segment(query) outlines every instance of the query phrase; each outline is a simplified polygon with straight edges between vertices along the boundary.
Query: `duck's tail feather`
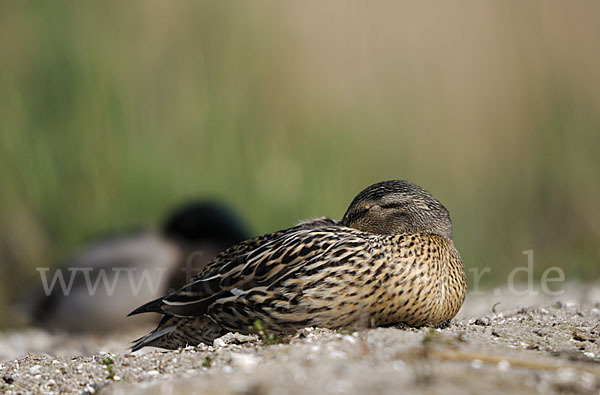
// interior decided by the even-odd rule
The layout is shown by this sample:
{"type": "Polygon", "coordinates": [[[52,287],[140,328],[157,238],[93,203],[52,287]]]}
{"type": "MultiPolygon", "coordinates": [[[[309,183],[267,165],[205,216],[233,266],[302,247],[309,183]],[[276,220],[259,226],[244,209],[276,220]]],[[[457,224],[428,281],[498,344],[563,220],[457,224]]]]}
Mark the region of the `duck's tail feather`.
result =
{"type": "Polygon", "coordinates": [[[168,315],[164,315],[161,319],[156,329],[144,336],[134,341],[131,351],[134,352],[144,347],[149,346],[157,347],[167,349],[176,349],[190,345],[195,346],[201,343],[212,344],[214,339],[223,335],[227,332],[207,316],[191,317],[177,317],[168,315]]]}
{"type": "Polygon", "coordinates": [[[160,313],[164,314],[164,313],[161,308],[163,301],[164,297],[160,297],[145,304],[137,308],[133,311],[128,314],[127,317],[131,316],[144,313],[151,312],[160,313]]]}

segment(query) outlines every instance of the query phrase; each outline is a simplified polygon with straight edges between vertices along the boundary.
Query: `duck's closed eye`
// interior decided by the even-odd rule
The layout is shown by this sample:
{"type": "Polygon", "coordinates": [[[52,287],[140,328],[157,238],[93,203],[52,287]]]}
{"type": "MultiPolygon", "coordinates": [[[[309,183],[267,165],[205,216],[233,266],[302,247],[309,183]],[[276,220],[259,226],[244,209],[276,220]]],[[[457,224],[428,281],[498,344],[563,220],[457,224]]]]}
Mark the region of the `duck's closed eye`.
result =
{"type": "Polygon", "coordinates": [[[399,203],[388,203],[380,205],[381,208],[388,209],[395,209],[400,208],[405,206],[405,204],[399,203]]]}

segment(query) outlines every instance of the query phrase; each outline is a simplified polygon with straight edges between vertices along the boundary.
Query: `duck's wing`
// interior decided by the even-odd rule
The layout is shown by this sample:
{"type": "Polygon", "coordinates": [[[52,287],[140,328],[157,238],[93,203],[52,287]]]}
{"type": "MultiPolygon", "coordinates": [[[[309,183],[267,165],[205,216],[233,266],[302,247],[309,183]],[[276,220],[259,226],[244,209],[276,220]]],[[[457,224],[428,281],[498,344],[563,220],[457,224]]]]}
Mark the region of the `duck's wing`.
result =
{"type": "Polygon", "coordinates": [[[273,241],[291,232],[303,229],[313,229],[322,227],[335,226],[339,224],[338,221],[325,217],[322,217],[314,219],[306,220],[291,228],[255,237],[237,244],[227,249],[218,255],[201,271],[189,282],[192,283],[197,280],[228,272],[231,268],[231,263],[237,259],[236,263],[240,263],[240,258],[244,257],[249,253],[268,244],[273,241]]]}
{"type": "Polygon", "coordinates": [[[166,297],[161,301],[160,308],[164,313],[177,316],[194,316],[205,314],[212,303],[219,299],[235,296],[252,289],[271,285],[316,257],[325,253],[339,241],[338,227],[332,228],[298,229],[286,232],[250,251],[243,255],[238,255],[230,261],[225,263],[218,274],[208,277],[195,280],[177,292],[166,297]]]}
{"type": "Polygon", "coordinates": [[[254,265],[258,262],[270,262],[263,255],[269,255],[269,251],[273,251],[273,246],[291,237],[298,232],[330,226],[338,226],[338,221],[323,217],[303,222],[292,228],[252,238],[229,248],[218,255],[184,287],[170,295],[153,300],[139,307],[128,315],[134,315],[149,312],[165,313],[180,316],[190,316],[204,314],[211,301],[223,295],[233,289],[251,280],[243,270],[244,267],[254,265]]]}
{"type": "MultiPolygon", "coordinates": [[[[371,253],[363,249],[368,242],[364,233],[345,227],[336,226],[310,229],[295,228],[247,253],[244,259],[236,266],[232,266],[228,272],[197,280],[177,292],[162,299],[158,305],[164,315],[158,327],[152,332],[136,341],[133,347],[134,351],[146,346],[153,346],[171,349],[202,342],[211,344],[214,339],[230,330],[245,332],[255,319],[260,319],[270,328],[282,330],[311,325],[306,319],[312,311],[293,311],[300,308],[302,298],[311,297],[311,285],[312,281],[328,283],[322,278],[329,276],[328,269],[335,271],[335,266],[346,264],[352,266],[355,261],[370,262],[371,253]],[[281,308],[293,314],[282,312],[281,308]]],[[[330,284],[337,283],[338,279],[331,277],[330,284]]],[[[332,304],[323,299],[323,303],[332,304]]],[[[354,288],[361,286],[357,283],[354,288]]]]}

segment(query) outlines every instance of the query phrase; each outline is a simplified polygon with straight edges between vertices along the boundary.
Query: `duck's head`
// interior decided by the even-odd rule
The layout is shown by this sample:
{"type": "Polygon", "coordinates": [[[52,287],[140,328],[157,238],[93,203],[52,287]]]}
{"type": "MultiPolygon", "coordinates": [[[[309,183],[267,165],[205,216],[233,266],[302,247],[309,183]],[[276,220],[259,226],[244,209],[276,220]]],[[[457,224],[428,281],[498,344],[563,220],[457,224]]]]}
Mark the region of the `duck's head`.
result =
{"type": "Polygon", "coordinates": [[[171,214],[164,224],[162,230],[167,237],[188,243],[202,241],[216,241],[231,245],[238,243],[248,238],[250,234],[246,227],[238,216],[227,207],[217,202],[211,201],[200,201],[189,203],[179,208],[171,214]]]}
{"type": "Polygon", "coordinates": [[[452,226],[449,213],[445,207],[426,190],[410,182],[401,180],[379,182],[366,188],[357,195],[350,205],[341,221],[342,225],[363,231],[378,234],[420,233],[433,234],[452,239],[452,226]]]}

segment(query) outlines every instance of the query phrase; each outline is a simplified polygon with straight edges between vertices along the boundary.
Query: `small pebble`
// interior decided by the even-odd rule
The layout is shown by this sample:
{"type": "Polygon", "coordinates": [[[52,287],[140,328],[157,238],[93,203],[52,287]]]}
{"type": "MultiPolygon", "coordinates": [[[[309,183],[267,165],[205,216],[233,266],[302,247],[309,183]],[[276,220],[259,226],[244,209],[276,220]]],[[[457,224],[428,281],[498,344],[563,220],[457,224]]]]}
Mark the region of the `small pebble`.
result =
{"type": "Polygon", "coordinates": [[[471,367],[477,369],[482,368],[483,366],[483,361],[479,360],[480,359],[476,359],[471,362],[471,367]]]}
{"type": "Polygon", "coordinates": [[[500,360],[502,361],[498,362],[497,367],[499,370],[504,371],[509,370],[511,365],[510,364],[509,362],[505,360],[500,360]]]}
{"type": "Polygon", "coordinates": [[[224,340],[220,338],[216,338],[213,343],[213,347],[218,348],[226,347],[225,346],[226,344],[224,340]]]}

